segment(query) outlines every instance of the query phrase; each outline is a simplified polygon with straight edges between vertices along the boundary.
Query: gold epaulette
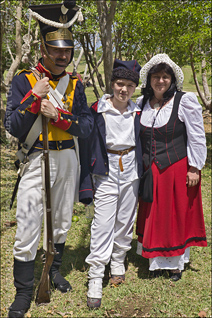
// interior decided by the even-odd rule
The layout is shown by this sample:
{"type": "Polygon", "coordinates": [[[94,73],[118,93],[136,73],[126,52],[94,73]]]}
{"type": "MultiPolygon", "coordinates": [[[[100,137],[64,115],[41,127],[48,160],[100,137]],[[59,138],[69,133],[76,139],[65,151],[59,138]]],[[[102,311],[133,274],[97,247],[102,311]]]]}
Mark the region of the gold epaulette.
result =
{"type": "Polygon", "coordinates": [[[29,73],[33,71],[30,70],[24,69],[22,70],[16,73],[18,74],[15,75],[19,75],[23,72],[28,72],[29,73]]]}

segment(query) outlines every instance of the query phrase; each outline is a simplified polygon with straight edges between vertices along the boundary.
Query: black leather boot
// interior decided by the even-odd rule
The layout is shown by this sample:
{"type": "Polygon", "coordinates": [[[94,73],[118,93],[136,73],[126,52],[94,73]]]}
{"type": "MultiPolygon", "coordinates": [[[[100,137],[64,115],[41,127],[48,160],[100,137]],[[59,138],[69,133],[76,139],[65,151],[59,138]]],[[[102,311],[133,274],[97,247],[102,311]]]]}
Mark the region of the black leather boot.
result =
{"type": "Polygon", "coordinates": [[[16,294],[15,299],[11,306],[9,308],[8,318],[19,318],[24,317],[24,315],[28,310],[30,307],[32,297],[33,293],[34,275],[34,265],[35,261],[34,260],[26,262],[22,262],[15,259],[14,260],[14,268],[13,272],[14,276],[14,284],[16,288],[16,294]]]}
{"type": "Polygon", "coordinates": [[[60,243],[62,244],[56,243],[58,244],[54,244],[56,251],[57,254],[54,257],[54,258],[50,271],[50,276],[52,283],[55,288],[59,290],[63,293],[65,293],[71,290],[72,288],[69,282],[65,279],[63,277],[60,273],[59,270],[60,265],[61,267],[62,261],[62,257],[65,244],[66,243],[60,243]]]}
{"type": "Polygon", "coordinates": [[[177,280],[181,279],[182,275],[182,271],[181,271],[178,269],[174,270],[170,270],[169,273],[169,277],[170,277],[172,281],[179,281],[177,280]]]}

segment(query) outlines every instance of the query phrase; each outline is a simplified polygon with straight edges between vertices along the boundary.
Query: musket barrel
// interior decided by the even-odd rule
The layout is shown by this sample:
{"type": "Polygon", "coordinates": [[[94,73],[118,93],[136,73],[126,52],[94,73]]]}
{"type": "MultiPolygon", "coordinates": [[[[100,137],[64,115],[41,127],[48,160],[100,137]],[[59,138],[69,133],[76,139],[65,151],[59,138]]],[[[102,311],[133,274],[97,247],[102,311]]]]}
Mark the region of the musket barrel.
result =
{"type": "Polygon", "coordinates": [[[51,213],[51,196],[50,175],[49,156],[48,133],[48,119],[42,114],[42,124],[43,146],[43,156],[44,164],[42,165],[44,169],[44,174],[42,174],[44,189],[45,193],[43,201],[44,209],[43,209],[46,214],[47,232],[47,249],[45,255],[45,262],[42,273],[40,282],[38,288],[35,302],[38,305],[44,303],[50,303],[50,280],[49,273],[55,254],[53,240],[52,218],[51,213]]]}

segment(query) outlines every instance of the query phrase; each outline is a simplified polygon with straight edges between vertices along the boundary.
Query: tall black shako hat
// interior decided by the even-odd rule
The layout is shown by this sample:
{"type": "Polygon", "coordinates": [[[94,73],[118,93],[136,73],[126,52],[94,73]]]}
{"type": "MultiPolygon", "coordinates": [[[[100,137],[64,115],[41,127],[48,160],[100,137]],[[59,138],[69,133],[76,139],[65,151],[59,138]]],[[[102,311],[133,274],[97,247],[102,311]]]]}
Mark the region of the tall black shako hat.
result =
{"type": "Polygon", "coordinates": [[[29,12],[31,16],[38,20],[40,28],[41,36],[41,43],[47,56],[51,60],[46,49],[46,45],[53,47],[64,48],[72,48],[72,54],[71,59],[69,63],[72,61],[74,52],[74,44],[72,34],[72,27],[73,23],[77,20],[82,21],[83,19],[81,11],[76,5],[76,1],[67,0],[62,3],[58,4],[50,4],[29,6],[29,12]]]}
{"type": "Polygon", "coordinates": [[[112,74],[111,81],[112,82],[117,79],[121,78],[133,81],[135,83],[137,87],[139,83],[139,74],[141,67],[136,60],[128,61],[122,61],[118,59],[115,59],[114,62],[112,74]]]}

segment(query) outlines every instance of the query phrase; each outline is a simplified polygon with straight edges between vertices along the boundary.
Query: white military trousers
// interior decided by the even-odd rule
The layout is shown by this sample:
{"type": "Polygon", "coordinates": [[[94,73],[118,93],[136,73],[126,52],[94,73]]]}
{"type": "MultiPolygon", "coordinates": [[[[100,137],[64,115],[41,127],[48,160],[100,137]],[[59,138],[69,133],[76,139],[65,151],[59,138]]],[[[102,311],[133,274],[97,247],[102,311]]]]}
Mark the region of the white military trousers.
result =
{"type": "MultiPolygon", "coordinates": [[[[40,238],[43,219],[42,181],[41,162],[42,152],[36,152],[29,156],[30,162],[23,175],[20,182],[17,197],[17,209],[16,213],[17,223],[17,228],[13,253],[15,258],[20,261],[30,261],[35,259],[40,238]]],[[[49,151],[50,173],[51,195],[52,220],[54,243],[64,243],[71,225],[77,174],[77,160],[75,150],[71,149],[65,149],[60,151],[54,150],[49,151]]]]}
{"type": "Polygon", "coordinates": [[[121,275],[125,274],[124,262],[127,251],[130,250],[133,232],[133,225],[135,220],[137,208],[137,200],[139,183],[139,179],[129,182],[122,183],[120,184],[115,182],[108,177],[98,176],[94,176],[94,181],[95,193],[94,197],[95,207],[95,212],[91,227],[91,232],[90,253],[86,259],[86,262],[90,265],[89,274],[89,279],[104,277],[105,265],[111,261],[110,265],[111,275],[121,275]]]}

